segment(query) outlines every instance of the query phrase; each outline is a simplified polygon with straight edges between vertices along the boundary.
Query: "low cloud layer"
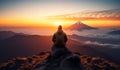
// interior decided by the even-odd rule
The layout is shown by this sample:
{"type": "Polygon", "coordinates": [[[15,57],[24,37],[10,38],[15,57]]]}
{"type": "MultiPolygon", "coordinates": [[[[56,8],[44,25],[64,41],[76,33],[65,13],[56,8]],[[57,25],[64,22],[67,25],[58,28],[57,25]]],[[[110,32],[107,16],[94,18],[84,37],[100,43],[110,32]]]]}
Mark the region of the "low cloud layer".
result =
{"type": "MultiPolygon", "coordinates": [[[[110,39],[119,39],[120,36],[119,35],[115,35],[107,34],[110,32],[115,30],[113,29],[99,29],[95,30],[85,30],[78,32],[80,31],[68,31],[68,34],[72,34],[70,35],[75,34],[77,34],[75,35],[86,37],[97,38],[110,39]]],[[[118,30],[120,29],[115,29],[118,30]]]]}
{"type": "Polygon", "coordinates": [[[96,42],[89,41],[85,41],[84,44],[89,44],[96,45],[104,47],[113,48],[120,48],[120,44],[116,44],[104,43],[100,43],[96,41],[96,42]]]}

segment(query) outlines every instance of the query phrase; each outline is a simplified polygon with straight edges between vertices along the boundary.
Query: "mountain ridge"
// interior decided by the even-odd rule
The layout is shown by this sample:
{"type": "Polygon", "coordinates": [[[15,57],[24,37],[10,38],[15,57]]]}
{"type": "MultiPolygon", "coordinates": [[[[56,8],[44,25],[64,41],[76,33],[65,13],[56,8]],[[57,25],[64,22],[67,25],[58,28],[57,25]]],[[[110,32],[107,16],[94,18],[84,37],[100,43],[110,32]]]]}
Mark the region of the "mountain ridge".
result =
{"type": "Polygon", "coordinates": [[[120,30],[115,30],[110,32],[107,34],[116,35],[120,35],[120,30]]]}

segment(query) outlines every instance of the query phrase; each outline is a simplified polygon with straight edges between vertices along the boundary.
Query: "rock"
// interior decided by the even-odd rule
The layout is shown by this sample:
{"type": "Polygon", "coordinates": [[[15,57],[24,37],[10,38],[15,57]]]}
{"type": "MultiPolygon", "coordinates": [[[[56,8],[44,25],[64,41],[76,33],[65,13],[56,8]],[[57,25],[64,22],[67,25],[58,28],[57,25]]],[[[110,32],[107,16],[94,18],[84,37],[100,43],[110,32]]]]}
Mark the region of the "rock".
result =
{"type": "Polygon", "coordinates": [[[52,49],[51,56],[56,58],[59,57],[63,56],[64,55],[71,54],[71,52],[65,47],[57,47],[56,46],[52,47],[52,49]]]}
{"type": "Polygon", "coordinates": [[[32,58],[28,58],[28,62],[31,63],[32,63],[33,59],[32,58]]]}
{"type": "Polygon", "coordinates": [[[63,59],[60,65],[60,68],[63,70],[84,70],[84,68],[80,60],[80,57],[77,55],[72,54],[72,55],[69,56],[63,59]]]}
{"type": "Polygon", "coordinates": [[[47,54],[49,53],[47,51],[46,53],[42,55],[38,55],[38,54],[33,56],[27,57],[20,57],[14,58],[10,60],[9,60],[6,62],[0,64],[0,70],[83,70],[85,68],[87,70],[120,70],[120,65],[118,65],[113,62],[109,61],[106,59],[100,58],[102,57],[97,57],[85,55],[80,55],[80,56],[75,53],[70,54],[66,54],[62,55],[61,56],[56,58],[55,57],[53,58],[50,54],[52,53],[47,54]]]}
{"type": "Polygon", "coordinates": [[[90,57],[89,58],[88,56],[87,61],[89,64],[92,60],[92,58],[90,57]]]}
{"type": "Polygon", "coordinates": [[[100,58],[94,58],[92,59],[94,64],[99,64],[103,62],[104,61],[100,58]]]}

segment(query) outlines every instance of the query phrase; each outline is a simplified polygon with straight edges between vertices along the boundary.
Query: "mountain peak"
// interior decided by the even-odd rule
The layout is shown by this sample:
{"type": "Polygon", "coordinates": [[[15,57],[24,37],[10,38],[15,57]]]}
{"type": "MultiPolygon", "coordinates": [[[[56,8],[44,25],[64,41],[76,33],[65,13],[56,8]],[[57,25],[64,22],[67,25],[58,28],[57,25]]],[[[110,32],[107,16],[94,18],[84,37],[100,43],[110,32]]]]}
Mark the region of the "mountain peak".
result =
{"type": "Polygon", "coordinates": [[[78,21],[69,27],[67,28],[70,30],[75,30],[79,31],[84,30],[95,29],[97,28],[94,28],[83,23],[84,22],[78,21]]]}
{"type": "Polygon", "coordinates": [[[80,22],[82,21],[78,21],[74,24],[80,25],[85,23],[80,22]]]}

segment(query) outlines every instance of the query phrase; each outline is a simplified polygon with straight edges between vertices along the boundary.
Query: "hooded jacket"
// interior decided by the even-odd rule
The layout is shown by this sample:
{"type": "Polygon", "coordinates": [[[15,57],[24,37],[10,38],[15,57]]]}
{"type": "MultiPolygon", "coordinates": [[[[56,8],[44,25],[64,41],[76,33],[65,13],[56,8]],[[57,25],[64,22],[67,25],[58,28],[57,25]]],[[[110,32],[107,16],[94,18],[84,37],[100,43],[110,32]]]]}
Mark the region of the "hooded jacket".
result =
{"type": "Polygon", "coordinates": [[[67,41],[68,40],[66,34],[62,31],[64,30],[58,30],[53,36],[52,40],[54,43],[55,44],[64,44],[65,45],[67,41]]]}

